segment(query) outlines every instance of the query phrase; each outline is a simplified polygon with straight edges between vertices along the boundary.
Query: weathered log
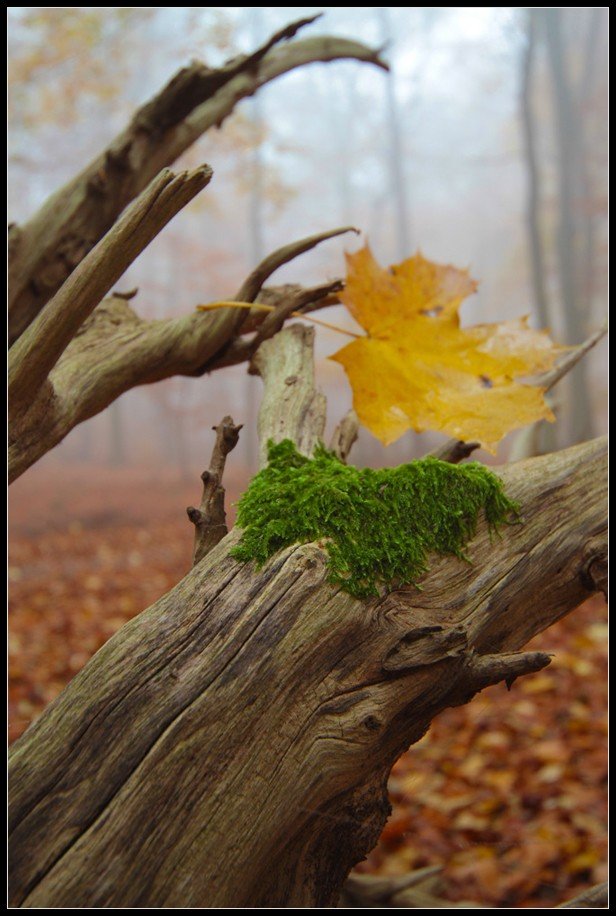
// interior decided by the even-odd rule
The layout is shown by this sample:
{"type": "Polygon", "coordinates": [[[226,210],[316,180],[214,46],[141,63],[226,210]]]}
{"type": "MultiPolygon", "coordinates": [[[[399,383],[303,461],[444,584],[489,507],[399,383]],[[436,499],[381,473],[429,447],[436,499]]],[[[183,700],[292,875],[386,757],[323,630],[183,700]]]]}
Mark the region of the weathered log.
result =
{"type": "MultiPolygon", "coordinates": [[[[604,562],[606,547],[606,443],[598,439],[561,452],[498,468],[509,495],[520,502],[523,521],[494,539],[483,524],[468,549],[470,564],[451,557],[434,558],[418,589],[409,587],[363,602],[328,584],[327,555],[321,544],[289,546],[258,570],[229,556],[240,532],[232,530],[175,588],[119,631],[87,664],[60,696],[13,746],[10,759],[10,902],[17,907],[332,907],[350,870],[376,842],[390,810],[386,787],[391,765],[406,748],[424,734],[432,718],[444,708],[466,702],[483,687],[545,666],[550,657],[542,653],[516,653],[529,639],[581,603],[596,586],[588,570],[604,562]]],[[[302,380],[288,401],[268,399],[267,388],[282,383],[267,363],[295,375],[305,371],[310,334],[289,327],[261,348],[259,360],[267,389],[259,425],[263,435],[295,435],[306,452],[324,416],[318,398],[302,380]]]]}

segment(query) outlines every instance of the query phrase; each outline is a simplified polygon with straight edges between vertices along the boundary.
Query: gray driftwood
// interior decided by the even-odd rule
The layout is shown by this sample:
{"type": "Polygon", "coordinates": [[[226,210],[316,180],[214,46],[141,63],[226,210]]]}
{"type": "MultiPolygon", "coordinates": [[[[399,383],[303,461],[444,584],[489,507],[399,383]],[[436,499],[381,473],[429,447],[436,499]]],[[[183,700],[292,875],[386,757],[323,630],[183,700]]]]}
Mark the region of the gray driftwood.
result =
{"type": "MultiPolygon", "coordinates": [[[[469,548],[470,565],[453,558],[434,558],[420,590],[410,587],[363,602],[328,584],[325,550],[318,544],[289,546],[259,570],[228,556],[241,533],[233,529],[167,595],[122,628],[87,664],[58,698],[13,746],[10,762],[10,902],[17,907],[319,907],[335,905],[349,871],[376,842],[390,810],[386,786],[390,768],[401,752],[422,736],[439,710],[464,703],[483,687],[541,669],[550,663],[547,653],[519,651],[527,641],[605,585],[606,519],[606,442],[598,439],[554,454],[498,468],[509,494],[521,502],[523,523],[505,528],[500,538],[492,539],[483,524],[469,548]]],[[[266,383],[259,428],[262,438],[292,436],[307,452],[325,416],[310,379],[311,330],[291,325],[262,347],[257,361],[266,383]],[[286,402],[268,397],[282,380],[267,368],[284,365],[285,379],[296,375],[286,402]]]]}
{"type": "Polygon", "coordinates": [[[357,42],[328,36],[291,40],[317,16],[287,25],[251,54],[238,56],[217,70],[196,61],[179,71],[161,91],[137,111],[127,128],[84,170],[59,191],[23,226],[12,225],[9,234],[9,478],[11,482],[65,437],[74,426],[98,413],[128,389],[176,375],[195,376],[251,358],[259,344],[282,326],[290,310],[308,310],[335,302],[340,280],[305,290],[293,287],[263,290],[264,281],[281,265],[326,239],[346,231],[351,227],[326,231],[283,247],[256,266],[235,297],[251,302],[258,298],[276,307],[275,313],[226,309],[159,321],[143,321],[133,309],[125,294],[107,295],[122,274],[153,238],[212,178],[209,165],[176,176],[167,168],[206,131],[220,126],[239,102],[286,72],[311,63],[351,59],[388,69],[378,52],[357,42]],[[256,332],[251,340],[245,336],[248,331],[256,332]]]}
{"type": "Polygon", "coordinates": [[[269,255],[252,273],[237,296],[244,301],[258,300],[275,308],[274,312],[225,308],[210,312],[195,312],[181,317],[147,321],[140,318],[129,303],[134,293],[115,293],[99,303],[100,289],[110,289],[123,271],[127,252],[141,250],[149,239],[138,220],[139,214],[147,214],[147,228],[156,216],[162,225],[172,216],[155,193],[164,181],[185,189],[183,199],[199,191],[210,175],[209,168],[175,176],[166,169],[139,198],[81,264],[9,351],[9,482],[17,478],[79,424],[105,409],[112,401],[131,388],[177,375],[198,376],[215,369],[249,360],[261,342],[277,330],[292,310],[308,311],[335,303],[342,284],[338,280],[305,289],[292,284],[262,290],[257,281],[264,282],[276,268],[327,239],[348,231],[347,227],[304,238],[269,255]],[[123,257],[116,261],[116,253],[130,233],[132,248],[123,249],[123,257]],[[79,299],[73,295],[74,286],[81,281],[79,299]]]}
{"type": "Polygon", "coordinates": [[[24,226],[11,226],[9,260],[9,340],[11,344],[19,337],[95,244],[105,235],[128,203],[140,194],[163,168],[170,165],[207,131],[220,126],[241,100],[254,94],[260,87],[292,70],[312,63],[351,59],[388,69],[377,52],[355,41],[325,35],[291,42],[299,30],[318,17],[293,22],[278,32],[252,54],[238,56],[219,69],[211,69],[198,60],[178,71],[165,87],[136,112],[129,125],[78,175],[54,194],[24,226]]]}

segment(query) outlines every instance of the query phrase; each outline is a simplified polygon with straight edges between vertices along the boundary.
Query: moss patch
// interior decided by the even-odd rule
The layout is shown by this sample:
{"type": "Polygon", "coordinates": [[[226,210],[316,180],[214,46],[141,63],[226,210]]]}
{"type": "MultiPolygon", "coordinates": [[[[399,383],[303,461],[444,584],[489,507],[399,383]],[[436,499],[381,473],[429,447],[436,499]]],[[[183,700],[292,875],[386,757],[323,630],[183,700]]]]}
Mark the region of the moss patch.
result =
{"type": "Polygon", "coordinates": [[[358,598],[379,595],[379,587],[390,588],[414,582],[427,570],[427,555],[432,552],[465,558],[463,548],[475,534],[481,509],[491,529],[517,517],[517,505],[505,495],[501,480],[478,461],[459,466],[428,457],[395,468],[361,469],[345,465],[323,446],[317,446],[312,460],[299,454],[290,439],[277,444],[269,443],[268,466],[255,476],[239,502],[237,523],[244,529],[240,543],[231,551],[241,561],[255,560],[259,566],[279,550],[294,543],[306,543],[323,538],[329,555],[330,580],[358,598]]]}

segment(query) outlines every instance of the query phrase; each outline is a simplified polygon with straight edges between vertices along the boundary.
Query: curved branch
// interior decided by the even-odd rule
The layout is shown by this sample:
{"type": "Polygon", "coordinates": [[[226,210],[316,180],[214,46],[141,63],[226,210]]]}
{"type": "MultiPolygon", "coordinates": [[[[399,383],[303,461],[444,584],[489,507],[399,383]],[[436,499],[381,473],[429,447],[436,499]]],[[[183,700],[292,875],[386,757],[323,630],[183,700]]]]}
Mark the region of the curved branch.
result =
{"type": "MultiPolygon", "coordinates": [[[[133,294],[117,293],[101,302],[79,328],[76,335],[64,351],[37,394],[31,387],[32,380],[24,370],[23,382],[27,396],[20,402],[12,398],[9,437],[9,482],[13,481],[43,455],[60,442],[75,426],[100,412],[124,392],[134,387],[155,382],[175,375],[198,376],[215,369],[249,360],[263,339],[275,333],[290,311],[300,308],[308,311],[339,302],[336,294],[342,287],[340,280],[306,289],[291,284],[262,290],[259,298],[275,308],[274,314],[252,309],[242,329],[257,330],[257,335],[252,340],[239,335],[242,314],[232,309],[221,309],[214,312],[194,312],[178,318],[150,321],[141,320],[128,303],[133,294]]],[[[286,260],[291,249],[299,253],[313,247],[321,240],[340,233],[336,230],[305,239],[286,248],[286,260]]],[[[29,330],[10,350],[13,361],[33,331],[29,330]]],[[[31,328],[37,328],[39,319],[31,328]]]]}
{"type": "Polygon", "coordinates": [[[84,321],[127,268],[169,221],[208,184],[212,174],[211,167],[204,165],[196,169],[176,175],[166,168],[161,172],[75,270],[56,295],[10,350],[8,390],[11,408],[14,414],[31,402],[84,321]]]}
{"type": "Polygon", "coordinates": [[[315,247],[321,242],[349,232],[359,234],[359,230],[351,226],[347,226],[310,236],[282,247],[266,257],[250,274],[239,289],[236,297],[238,301],[251,302],[255,300],[266,280],[280,267],[315,247]]]}
{"type": "Polygon", "coordinates": [[[126,129],[74,179],[50,197],[43,207],[24,226],[12,228],[9,273],[9,340],[12,345],[88,252],[113,224],[126,205],[141,192],[160,170],[171,164],[206,131],[221,124],[241,100],[252,95],[262,86],[287,72],[310,63],[349,59],[365,62],[387,69],[377,52],[351,40],[321,36],[277,47],[278,43],[291,37],[313,19],[303,19],[278,32],[256,53],[237,57],[218,70],[212,70],[198,61],[179,71],[161,91],[138,111],[126,129]]]}

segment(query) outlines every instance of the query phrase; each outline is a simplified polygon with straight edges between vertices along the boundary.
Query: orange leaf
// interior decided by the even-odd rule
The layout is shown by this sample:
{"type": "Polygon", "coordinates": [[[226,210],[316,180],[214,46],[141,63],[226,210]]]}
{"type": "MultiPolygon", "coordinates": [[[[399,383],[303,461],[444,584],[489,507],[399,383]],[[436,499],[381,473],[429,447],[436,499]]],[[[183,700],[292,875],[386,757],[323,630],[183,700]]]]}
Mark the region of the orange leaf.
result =
{"type": "Polygon", "coordinates": [[[362,423],[387,446],[412,427],[415,431],[438,430],[465,441],[475,440],[492,453],[502,437],[511,430],[542,419],[554,420],[540,387],[520,383],[515,379],[548,370],[564,349],[555,345],[545,332],[533,331],[525,318],[461,329],[458,312],[462,301],[478,287],[466,270],[430,262],[419,253],[387,271],[379,266],[367,247],[347,257],[347,281],[340,298],[368,335],[349,344],[330,357],[344,366],[354,392],[354,406],[362,423]]]}

